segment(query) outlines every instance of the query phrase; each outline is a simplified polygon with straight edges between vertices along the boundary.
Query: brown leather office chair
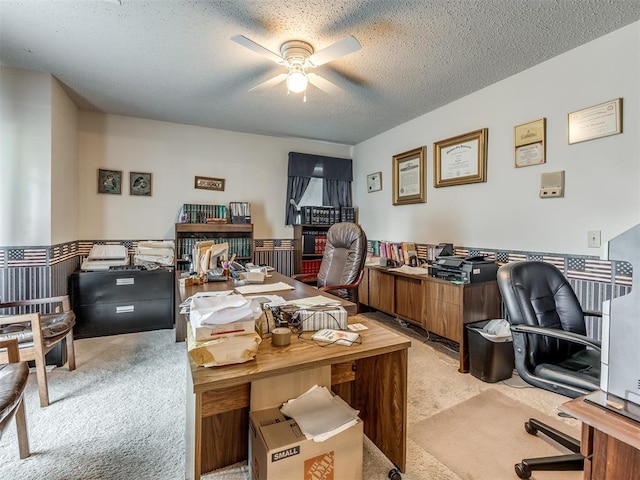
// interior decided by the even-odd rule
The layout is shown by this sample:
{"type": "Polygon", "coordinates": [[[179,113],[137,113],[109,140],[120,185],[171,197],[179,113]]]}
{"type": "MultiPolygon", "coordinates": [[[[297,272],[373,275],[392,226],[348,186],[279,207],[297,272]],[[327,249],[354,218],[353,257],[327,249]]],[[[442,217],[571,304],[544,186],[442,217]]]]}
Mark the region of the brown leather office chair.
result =
{"type": "Polygon", "coordinates": [[[24,392],[28,377],[29,370],[26,362],[19,362],[19,351],[17,339],[10,339],[6,340],[0,340],[0,350],[4,350],[9,359],[10,364],[0,365],[0,437],[12,418],[15,417],[20,458],[23,459],[30,455],[29,449],[24,400],[24,392]]]}
{"type": "MultiPolygon", "coordinates": [[[[21,361],[35,361],[41,407],[48,406],[49,402],[45,356],[57,344],[65,340],[68,365],[69,370],[75,370],[75,356],[73,340],[73,328],[75,324],[75,314],[71,311],[69,296],[59,296],[46,298],[0,303],[0,340],[17,339],[19,346],[19,357],[21,361]],[[52,313],[40,313],[35,307],[49,305],[52,313]]],[[[0,352],[0,364],[10,362],[7,353],[0,352]]]]}
{"type": "Polygon", "coordinates": [[[301,274],[292,277],[309,284],[315,282],[318,288],[349,301],[357,303],[358,299],[357,294],[358,287],[362,279],[367,251],[367,237],[361,226],[355,223],[344,222],[332,225],[328,230],[325,248],[320,268],[317,275],[301,274]]]}

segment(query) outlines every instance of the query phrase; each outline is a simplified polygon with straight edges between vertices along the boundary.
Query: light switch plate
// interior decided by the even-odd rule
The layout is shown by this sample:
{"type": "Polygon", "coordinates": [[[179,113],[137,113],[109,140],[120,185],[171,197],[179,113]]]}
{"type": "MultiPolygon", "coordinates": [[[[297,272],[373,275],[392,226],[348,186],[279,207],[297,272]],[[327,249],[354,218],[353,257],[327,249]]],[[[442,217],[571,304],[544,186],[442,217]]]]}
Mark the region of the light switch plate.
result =
{"type": "Polygon", "coordinates": [[[588,231],[588,247],[591,248],[600,248],[601,246],[601,231],[588,231]]]}

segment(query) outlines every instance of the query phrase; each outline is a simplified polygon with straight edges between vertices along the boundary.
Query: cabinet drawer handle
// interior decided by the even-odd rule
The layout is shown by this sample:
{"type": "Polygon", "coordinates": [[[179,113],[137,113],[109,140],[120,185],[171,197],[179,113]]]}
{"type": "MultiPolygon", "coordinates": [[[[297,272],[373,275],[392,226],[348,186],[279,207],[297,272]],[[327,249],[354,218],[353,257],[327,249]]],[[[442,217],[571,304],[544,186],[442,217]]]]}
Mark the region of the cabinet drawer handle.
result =
{"type": "Polygon", "coordinates": [[[134,311],[134,305],[127,305],[125,306],[116,306],[116,314],[125,313],[133,313],[134,311]]]}
{"type": "Polygon", "coordinates": [[[124,285],[133,285],[135,282],[135,278],[131,277],[132,278],[120,278],[116,279],[116,284],[117,286],[124,285]]]}

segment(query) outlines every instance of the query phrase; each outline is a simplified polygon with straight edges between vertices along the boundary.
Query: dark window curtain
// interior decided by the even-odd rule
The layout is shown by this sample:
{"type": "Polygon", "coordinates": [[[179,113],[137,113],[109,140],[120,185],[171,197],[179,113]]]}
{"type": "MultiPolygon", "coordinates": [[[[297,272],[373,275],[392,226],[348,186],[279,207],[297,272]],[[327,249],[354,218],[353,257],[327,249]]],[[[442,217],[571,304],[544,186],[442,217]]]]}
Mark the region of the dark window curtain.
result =
{"type": "Polygon", "coordinates": [[[352,207],[351,182],[328,179],[323,181],[323,204],[335,207],[352,207]]]}
{"type": "Polygon", "coordinates": [[[311,178],[323,178],[323,204],[337,207],[342,206],[352,206],[351,188],[352,176],[352,159],[347,159],[314,155],[295,152],[289,152],[288,177],[285,221],[285,225],[293,225],[297,212],[290,202],[292,198],[297,204],[302,198],[311,178]]]}
{"type": "Polygon", "coordinates": [[[292,198],[297,205],[299,203],[310,182],[310,177],[289,177],[288,181],[287,194],[286,225],[293,225],[297,213],[295,207],[289,202],[292,198]]]}

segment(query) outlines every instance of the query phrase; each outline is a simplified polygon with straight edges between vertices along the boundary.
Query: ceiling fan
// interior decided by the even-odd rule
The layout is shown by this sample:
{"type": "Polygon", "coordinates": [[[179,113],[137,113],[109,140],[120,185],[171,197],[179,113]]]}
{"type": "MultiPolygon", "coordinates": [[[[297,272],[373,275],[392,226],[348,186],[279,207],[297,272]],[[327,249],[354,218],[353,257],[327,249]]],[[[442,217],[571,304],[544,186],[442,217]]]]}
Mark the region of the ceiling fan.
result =
{"type": "Polygon", "coordinates": [[[361,45],[355,37],[349,36],[317,52],[313,48],[309,43],[299,40],[293,40],[285,42],[281,46],[279,55],[242,35],[235,35],[231,40],[276,63],[287,68],[287,73],[282,73],[250,89],[250,92],[260,91],[274,86],[285,81],[289,92],[294,93],[304,92],[304,101],[306,101],[306,90],[309,83],[330,94],[335,94],[343,90],[333,83],[314,73],[308,71],[361,49],[361,45]]]}

